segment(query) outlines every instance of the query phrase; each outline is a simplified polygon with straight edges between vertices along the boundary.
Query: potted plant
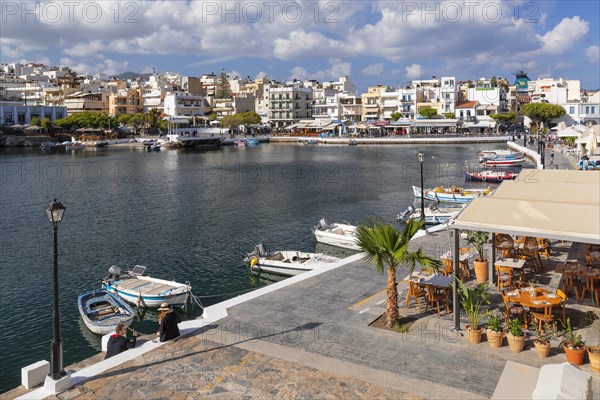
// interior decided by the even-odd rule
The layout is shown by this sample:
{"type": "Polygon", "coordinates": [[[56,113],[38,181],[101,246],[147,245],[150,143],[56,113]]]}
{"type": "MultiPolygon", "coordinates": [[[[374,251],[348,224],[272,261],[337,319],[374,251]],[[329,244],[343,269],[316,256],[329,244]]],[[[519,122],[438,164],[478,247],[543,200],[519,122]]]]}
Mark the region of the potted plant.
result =
{"type": "Polygon", "coordinates": [[[525,339],[525,334],[522,328],[521,321],[515,318],[509,322],[508,327],[507,340],[511,351],[516,352],[520,352],[523,350],[525,339]]]}
{"type": "Polygon", "coordinates": [[[487,243],[490,235],[486,232],[472,231],[467,232],[467,243],[474,246],[477,253],[477,257],[474,261],[474,268],[477,282],[481,283],[488,280],[488,261],[485,256],[485,248],[484,248],[487,243]]]}
{"type": "Polygon", "coordinates": [[[501,319],[495,314],[489,311],[489,316],[487,322],[487,329],[486,334],[488,342],[490,347],[494,348],[498,348],[502,347],[504,332],[501,319]]]}
{"type": "Polygon", "coordinates": [[[562,345],[566,355],[568,362],[578,366],[583,364],[583,360],[585,355],[586,349],[585,343],[583,341],[581,335],[576,335],[573,331],[569,317],[567,320],[564,334],[565,340],[563,340],[562,345]]]}
{"type": "Polygon", "coordinates": [[[479,283],[475,286],[468,286],[455,277],[455,283],[459,291],[460,301],[466,314],[469,324],[466,328],[468,341],[471,343],[480,343],[481,339],[482,329],[479,323],[484,311],[481,307],[485,304],[489,304],[487,290],[488,282],[479,283]]]}
{"type": "Polygon", "coordinates": [[[592,318],[592,323],[591,330],[592,334],[595,338],[597,343],[595,346],[591,346],[587,349],[592,371],[600,372],[600,317],[597,316],[592,318]]]}
{"type": "Polygon", "coordinates": [[[545,323],[542,331],[536,325],[537,336],[534,340],[534,345],[537,351],[539,357],[543,358],[547,358],[549,354],[551,346],[550,337],[556,334],[556,330],[551,324],[545,323]]]}

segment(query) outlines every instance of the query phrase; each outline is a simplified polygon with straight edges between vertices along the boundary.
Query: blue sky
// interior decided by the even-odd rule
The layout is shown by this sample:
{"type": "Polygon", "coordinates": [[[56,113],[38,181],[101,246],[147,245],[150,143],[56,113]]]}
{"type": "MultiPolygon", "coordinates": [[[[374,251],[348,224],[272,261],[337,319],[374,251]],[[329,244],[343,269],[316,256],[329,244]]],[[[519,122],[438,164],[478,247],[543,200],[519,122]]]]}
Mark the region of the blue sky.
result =
{"type": "Polygon", "coordinates": [[[306,1],[138,1],[116,0],[56,2],[28,2],[0,0],[0,62],[40,62],[52,65],[67,65],[82,73],[103,73],[170,71],[195,76],[224,69],[235,75],[255,77],[263,74],[280,81],[293,78],[327,80],[349,75],[361,90],[380,82],[394,87],[406,81],[434,76],[456,76],[460,81],[495,75],[512,78],[513,71],[524,70],[533,78],[549,76],[580,79],[584,88],[600,88],[600,34],[598,26],[600,1],[523,1],[519,0],[403,1],[316,0],[306,1]]]}

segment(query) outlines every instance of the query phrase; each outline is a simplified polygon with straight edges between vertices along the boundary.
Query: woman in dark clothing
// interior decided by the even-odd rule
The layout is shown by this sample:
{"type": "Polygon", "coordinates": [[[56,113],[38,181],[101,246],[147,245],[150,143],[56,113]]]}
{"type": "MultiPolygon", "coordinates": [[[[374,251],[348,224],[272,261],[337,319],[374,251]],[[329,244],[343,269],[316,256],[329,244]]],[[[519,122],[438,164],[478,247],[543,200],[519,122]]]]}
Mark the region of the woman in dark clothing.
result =
{"type": "Polygon", "coordinates": [[[126,328],[123,323],[119,323],[114,331],[117,332],[109,337],[107,348],[107,352],[105,358],[106,359],[132,348],[135,348],[137,338],[135,332],[132,340],[126,339],[126,328]]]}
{"type": "Polygon", "coordinates": [[[181,335],[180,334],[177,324],[181,321],[177,313],[172,310],[168,303],[162,303],[160,308],[158,310],[160,313],[159,317],[160,329],[158,333],[160,337],[160,342],[164,342],[175,338],[181,335]]]}

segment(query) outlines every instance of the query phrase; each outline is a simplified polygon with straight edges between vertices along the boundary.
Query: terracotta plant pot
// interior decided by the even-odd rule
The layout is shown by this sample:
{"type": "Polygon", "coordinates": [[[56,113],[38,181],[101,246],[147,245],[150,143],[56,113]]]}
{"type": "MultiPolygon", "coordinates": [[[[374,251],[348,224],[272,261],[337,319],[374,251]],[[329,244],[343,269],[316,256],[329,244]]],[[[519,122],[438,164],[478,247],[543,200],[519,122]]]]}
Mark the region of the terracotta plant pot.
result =
{"type": "Polygon", "coordinates": [[[470,343],[474,343],[476,344],[481,342],[482,328],[476,329],[478,330],[472,330],[469,324],[466,328],[468,342],[470,343]]]}
{"type": "Polygon", "coordinates": [[[568,362],[578,366],[582,365],[583,363],[584,358],[586,350],[585,346],[581,349],[572,349],[568,347],[567,346],[564,342],[563,347],[566,355],[567,361],[568,362]]]}
{"type": "Polygon", "coordinates": [[[595,346],[593,347],[589,347],[588,350],[588,354],[590,361],[592,371],[599,372],[600,372],[600,346],[595,346]]]}
{"type": "Polygon", "coordinates": [[[526,336],[525,335],[521,336],[514,336],[508,332],[507,336],[507,340],[511,351],[516,352],[521,352],[523,349],[526,336]]]}
{"type": "Polygon", "coordinates": [[[542,358],[547,358],[549,355],[550,350],[551,346],[550,341],[545,344],[544,344],[536,339],[534,341],[534,345],[537,351],[538,356],[542,358]]]}
{"type": "Polygon", "coordinates": [[[488,261],[474,261],[474,267],[476,278],[476,282],[481,283],[488,281],[488,261]]]}
{"type": "Polygon", "coordinates": [[[490,347],[494,348],[498,348],[502,347],[503,341],[504,332],[500,331],[501,332],[498,332],[487,330],[486,333],[488,343],[490,347]]]}

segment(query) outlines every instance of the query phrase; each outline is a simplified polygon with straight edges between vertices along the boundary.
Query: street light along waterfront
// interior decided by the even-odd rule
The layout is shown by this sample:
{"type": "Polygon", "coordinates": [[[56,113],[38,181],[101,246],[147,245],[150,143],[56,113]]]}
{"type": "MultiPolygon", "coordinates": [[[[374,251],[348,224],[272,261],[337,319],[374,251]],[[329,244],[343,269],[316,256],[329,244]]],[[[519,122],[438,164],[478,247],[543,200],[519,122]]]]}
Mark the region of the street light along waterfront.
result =
{"type": "Polygon", "coordinates": [[[424,159],[424,155],[423,151],[418,153],[418,158],[420,165],[420,177],[421,199],[421,218],[426,221],[426,218],[424,208],[424,174],[423,167],[424,159]]]}
{"type": "Polygon", "coordinates": [[[60,321],[58,273],[58,226],[62,220],[66,208],[55,198],[49,205],[46,211],[48,219],[53,225],[54,235],[54,256],[53,279],[54,304],[53,309],[53,339],[51,344],[50,371],[50,375],[52,379],[57,380],[64,376],[65,372],[63,368],[63,342],[60,333],[60,321]]]}

